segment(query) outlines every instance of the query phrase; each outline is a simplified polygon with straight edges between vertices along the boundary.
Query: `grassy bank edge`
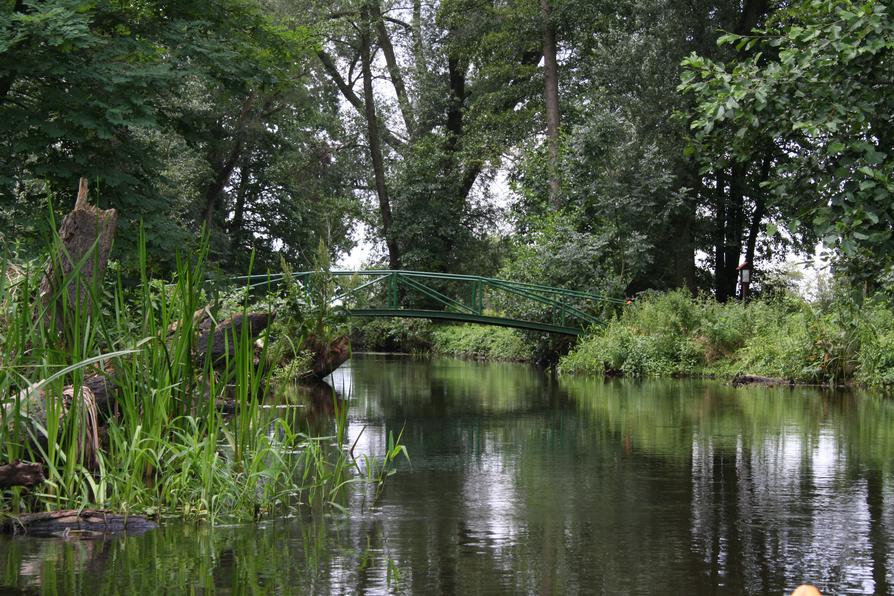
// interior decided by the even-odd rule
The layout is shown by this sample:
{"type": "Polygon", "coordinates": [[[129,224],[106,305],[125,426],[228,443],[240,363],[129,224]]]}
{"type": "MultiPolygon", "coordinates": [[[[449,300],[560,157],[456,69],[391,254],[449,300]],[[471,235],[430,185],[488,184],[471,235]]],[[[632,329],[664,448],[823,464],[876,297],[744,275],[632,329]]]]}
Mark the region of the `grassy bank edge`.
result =
{"type": "Polygon", "coordinates": [[[652,377],[708,377],[730,379],[744,375],[770,377],[793,383],[833,386],[860,386],[875,389],[890,389],[894,384],[894,314],[888,301],[881,297],[859,303],[845,294],[836,294],[810,302],[789,294],[743,304],[739,302],[719,303],[711,299],[693,298],[684,291],[650,295],[627,307],[604,327],[582,338],[571,352],[559,361],[560,373],[605,376],[652,377]]]}

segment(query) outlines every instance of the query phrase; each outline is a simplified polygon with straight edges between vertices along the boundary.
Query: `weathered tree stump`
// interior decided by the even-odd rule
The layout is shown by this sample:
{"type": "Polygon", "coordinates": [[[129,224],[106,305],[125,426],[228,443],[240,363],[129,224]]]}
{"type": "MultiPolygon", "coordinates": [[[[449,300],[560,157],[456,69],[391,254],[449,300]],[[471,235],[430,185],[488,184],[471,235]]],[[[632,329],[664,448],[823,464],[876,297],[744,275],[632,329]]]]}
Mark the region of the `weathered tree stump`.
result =
{"type": "MultiPolygon", "coordinates": [[[[89,204],[87,200],[88,187],[86,178],[81,178],[74,209],[64,217],[59,229],[59,245],[54,247],[40,284],[39,295],[35,310],[35,320],[41,320],[45,329],[51,330],[65,343],[73,340],[71,330],[77,318],[91,317],[94,312],[93,293],[104,277],[117,221],[115,209],[103,210],[89,204]]],[[[80,446],[85,462],[90,465],[98,448],[98,412],[100,404],[107,405],[110,393],[108,384],[102,376],[96,375],[86,378],[81,387],[67,386],[62,393],[62,416],[71,410],[74,403],[84,413],[86,422],[86,438],[80,446]]],[[[36,384],[20,392],[18,396],[3,405],[8,416],[19,403],[19,412],[45,426],[47,421],[47,401],[45,392],[36,384]]]]}
{"type": "Polygon", "coordinates": [[[57,333],[64,333],[77,312],[88,314],[93,312],[94,307],[91,289],[103,279],[106,269],[117,222],[117,214],[114,209],[103,210],[89,204],[87,200],[88,187],[86,178],[81,178],[77,197],[74,209],[64,217],[59,229],[60,244],[51,256],[40,285],[40,313],[46,328],[54,328],[57,333]]]}
{"type": "Polygon", "coordinates": [[[38,463],[32,463],[19,461],[15,461],[11,463],[0,465],[0,488],[9,488],[14,486],[31,487],[35,486],[43,482],[45,478],[42,465],[38,463]]]}
{"type": "Polygon", "coordinates": [[[97,538],[117,534],[141,534],[158,527],[155,522],[139,516],[128,516],[102,510],[62,510],[58,511],[27,514],[16,517],[9,517],[0,522],[0,532],[16,535],[26,535],[38,537],[88,538],[97,538]]]}

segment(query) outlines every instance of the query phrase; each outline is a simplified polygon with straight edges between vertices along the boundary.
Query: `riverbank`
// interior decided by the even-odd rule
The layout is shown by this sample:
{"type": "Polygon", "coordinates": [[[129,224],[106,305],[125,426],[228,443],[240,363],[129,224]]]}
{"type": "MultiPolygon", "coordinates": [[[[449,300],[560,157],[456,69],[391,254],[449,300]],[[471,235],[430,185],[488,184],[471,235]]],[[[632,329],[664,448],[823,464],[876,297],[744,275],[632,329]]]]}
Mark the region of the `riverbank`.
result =
{"type": "Polygon", "coordinates": [[[575,375],[640,377],[706,377],[731,380],[756,379],[772,383],[833,386],[854,385],[877,389],[894,387],[894,314],[888,301],[881,296],[858,303],[842,292],[810,302],[788,293],[743,304],[735,301],[722,304],[708,298],[694,298],[684,291],[668,293],[647,295],[627,306],[603,328],[595,328],[564,355],[528,334],[513,329],[475,325],[436,325],[424,320],[380,319],[365,321],[353,327],[352,340],[357,350],[435,354],[490,361],[557,362],[560,373],[575,375]]]}
{"type": "Polygon", "coordinates": [[[382,352],[439,355],[478,360],[514,362],[533,362],[535,358],[535,343],[522,332],[509,328],[468,324],[436,325],[426,320],[393,318],[389,319],[371,319],[353,325],[351,339],[355,350],[382,352]]]}
{"type": "Polygon", "coordinates": [[[768,377],[798,384],[857,385],[873,388],[890,388],[894,383],[894,315],[888,302],[880,298],[858,304],[847,296],[839,295],[811,302],[789,294],[747,303],[732,302],[721,304],[709,299],[693,299],[683,291],[644,297],[626,308],[606,326],[583,338],[569,354],[560,361],[559,370],[566,374],[643,377],[704,376],[730,379],[745,375],[768,377]]]}

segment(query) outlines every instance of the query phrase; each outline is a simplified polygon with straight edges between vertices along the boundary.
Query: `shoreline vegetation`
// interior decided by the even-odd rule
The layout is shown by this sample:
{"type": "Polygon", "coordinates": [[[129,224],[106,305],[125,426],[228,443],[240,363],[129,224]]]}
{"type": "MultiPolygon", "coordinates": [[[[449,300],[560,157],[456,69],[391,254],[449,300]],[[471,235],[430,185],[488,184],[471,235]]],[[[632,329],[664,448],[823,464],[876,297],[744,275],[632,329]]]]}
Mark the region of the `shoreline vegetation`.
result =
{"type": "Polygon", "coordinates": [[[324,346],[327,356],[347,346],[340,323],[327,309],[307,307],[324,301],[289,302],[289,284],[272,294],[253,296],[246,288],[212,296],[206,282],[206,249],[179,258],[171,280],[149,278],[145,235],[138,240],[139,284],[126,285],[114,263],[107,262],[114,226],[114,211],[103,212],[87,204],[84,183],[75,208],[62,222],[46,266],[3,259],[0,286],[0,398],[0,462],[11,476],[0,489],[0,530],[28,533],[30,523],[43,534],[98,533],[153,527],[140,522],[141,516],[153,519],[253,520],[303,511],[342,510],[348,485],[361,484],[374,503],[397,458],[408,455],[398,436],[390,435],[386,453],[354,456],[347,441],[347,406],[332,390],[304,389],[295,382],[316,372],[315,346],[324,346]]]}
{"type": "MultiPolygon", "coordinates": [[[[887,297],[881,296],[860,301],[845,292],[833,291],[810,302],[788,291],[742,303],[735,301],[720,303],[708,297],[693,298],[687,291],[647,294],[620,310],[604,327],[593,329],[563,355],[552,354],[559,374],[613,377],[677,377],[725,379],[737,385],[749,383],[860,387],[889,391],[894,385],[894,318],[887,297]]],[[[352,339],[365,349],[438,354],[485,360],[536,362],[545,349],[537,343],[546,339],[510,329],[468,325],[435,325],[425,322],[394,319],[365,322],[355,327],[352,339]]]]}

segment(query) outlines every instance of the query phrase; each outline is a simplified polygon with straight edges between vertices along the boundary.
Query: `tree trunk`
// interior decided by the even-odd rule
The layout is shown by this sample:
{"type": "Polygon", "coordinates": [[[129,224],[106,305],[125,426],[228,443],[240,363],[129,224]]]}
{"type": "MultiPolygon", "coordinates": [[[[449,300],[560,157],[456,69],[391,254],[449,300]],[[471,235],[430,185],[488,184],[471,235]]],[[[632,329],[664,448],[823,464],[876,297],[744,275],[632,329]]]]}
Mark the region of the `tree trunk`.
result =
{"type": "Polygon", "coordinates": [[[376,112],[373,84],[371,47],[371,29],[369,5],[365,3],[361,11],[361,26],[360,49],[364,96],[364,108],[367,127],[368,140],[374,175],[376,192],[378,199],[383,228],[383,233],[389,254],[389,267],[394,270],[400,269],[400,251],[394,235],[391,207],[386,186],[384,162],[379,134],[379,124],[376,112]]]}
{"type": "Polygon", "coordinates": [[[312,377],[321,380],[326,377],[350,358],[350,339],[346,336],[340,336],[329,342],[322,341],[311,334],[303,344],[302,349],[313,351],[314,357],[312,368],[312,377]]]}
{"type": "Polygon", "coordinates": [[[233,359],[237,342],[241,340],[243,327],[248,324],[247,335],[251,343],[273,322],[274,314],[262,313],[237,314],[223,321],[215,327],[204,331],[198,338],[195,359],[200,366],[210,354],[213,366],[220,366],[228,356],[233,359]]]}
{"type": "Polygon", "coordinates": [[[379,0],[374,0],[369,3],[372,11],[371,15],[375,22],[378,41],[386,60],[386,64],[397,99],[398,105],[403,118],[408,137],[412,139],[415,134],[416,126],[411,105],[403,78],[387,28],[381,14],[379,0]]]}
{"type": "Polygon", "coordinates": [[[246,155],[243,159],[239,169],[240,175],[240,180],[235,203],[233,217],[229,227],[230,243],[230,261],[234,266],[241,262],[240,255],[242,251],[245,206],[247,201],[250,190],[250,166],[249,159],[246,155]]]}
{"type": "Polygon", "coordinates": [[[720,169],[717,173],[716,178],[714,234],[714,276],[715,298],[722,303],[728,299],[728,294],[723,282],[726,268],[725,263],[726,254],[725,250],[726,212],[726,170],[720,169]]]}
{"type": "Polygon", "coordinates": [[[87,178],[81,178],[75,208],[63,218],[59,231],[60,246],[54,248],[40,285],[39,298],[41,309],[39,314],[46,328],[62,334],[63,340],[68,346],[75,339],[72,334],[77,326],[84,324],[86,318],[92,316],[94,308],[93,297],[98,294],[98,286],[103,279],[117,222],[117,214],[114,209],[102,210],[89,204],[87,200],[88,187],[87,178]]]}
{"type": "Polygon", "coordinates": [[[559,177],[560,127],[560,118],[556,34],[555,26],[551,15],[550,0],[540,0],[541,16],[543,23],[543,53],[544,63],[545,103],[549,167],[549,197],[550,205],[554,208],[559,208],[559,195],[561,186],[559,177]]]}
{"type": "Polygon", "coordinates": [[[772,154],[768,151],[764,158],[761,169],[758,181],[753,191],[754,195],[755,207],[752,216],[748,235],[746,243],[745,258],[745,262],[750,264],[753,269],[755,254],[757,237],[760,231],[760,225],[766,213],[766,201],[760,185],[768,179],[772,160],[772,154]]]}
{"type": "Polygon", "coordinates": [[[742,253],[742,239],[744,223],[744,199],[743,195],[746,171],[746,166],[737,164],[732,167],[730,182],[729,200],[726,211],[727,216],[725,238],[725,257],[723,282],[726,296],[735,297],[738,278],[738,272],[739,260],[742,253]]]}
{"type": "Polygon", "coordinates": [[[411,29],[412,39],[412,48],[416,72],[420,75],[426,72],[426,63],[423,43],[422,28],[421,0],[413,0],[411,29]]]}
{"type": "Polygon", "coordinates": [[[242,138],[237,138],[226,157],[222,160],[213,163],[215,174],[206,189],[205,193],[204,206],[201,219],[209,233],[213,228],[214,217],[220,206],[222,194],[231,177],[242,149],[242,138]]]}
{"type": "MultiPolygon", "coordinates": [[[[356,110],[360,115],[366,118],[366,111],[365,104],[354,91],[351,86],[339,72],[333,59],[324,50],[317,50],[317,55],[324,69],[339,89],[343,96],[356,110]]],[[[398,153],[401,153],[405,147],[405,143],[394,135],[391,131],[383,127],[381,131],[382,140],[398,153]]]]}
{"type": "Polygon", "coordinates": [[[200,223],[204,223],[208,231],[212,230],[213,222],[216,211],[220,208],[222,194],[234,171],[242,153],[244,143],[242,129],[251,115],[255,100],[255,95],[250,95],[243,102],[233,127],[232,132],[228,135],[223,122],[219,124],[209,148],[208,162],[212,165],[214,176],[206,188],[204,204],[200,223]],[[229,137],[233,139],[228,151],[221,151],[219,145],[225,142],[229,137]]]}

